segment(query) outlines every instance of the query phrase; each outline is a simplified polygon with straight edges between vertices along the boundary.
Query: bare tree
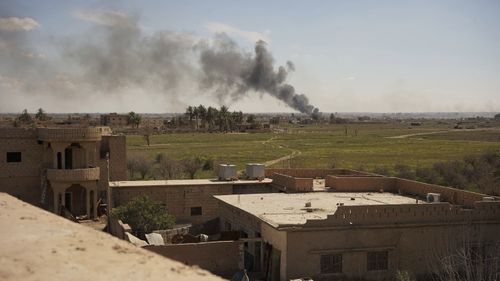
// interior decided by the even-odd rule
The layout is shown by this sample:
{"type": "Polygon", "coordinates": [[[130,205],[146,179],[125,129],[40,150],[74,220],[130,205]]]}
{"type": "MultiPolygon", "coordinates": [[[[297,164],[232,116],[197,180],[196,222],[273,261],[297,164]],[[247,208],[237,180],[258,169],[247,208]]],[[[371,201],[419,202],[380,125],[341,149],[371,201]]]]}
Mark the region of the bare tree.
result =
{"type": "Polygon", "coordinates": [[[141,155],[136,155],[138,156],[133,156],[128,158],[127,162],[127,166],[129,171],[129,178],[133,179],[136,173],[139,173],[141,179],[145,179],[149,173],[150,175],[151,173],[152,167],[152,163],[153,162],[141,155]]]}
{"type": "Polygon", "coordinates": [[[179,177],[179,176],[181,172],[182,168],[179,162],[175,160],[172,159],[165,154],[163,153],[159,153],[156,158],[157,166],[155,170],[156,174],[158,178],[167,179],[171,179],[179,177]]]}
{"type": "Polygon", "coordinates": [[[202,159],[198,157],[193,157],[195,158],[187,159],[186,159],[182,161],[184,169],[184,171],[188,174],[191,179],[194,179],[197,172],[201,169],[203,165],[203,161],[202,159]]]}

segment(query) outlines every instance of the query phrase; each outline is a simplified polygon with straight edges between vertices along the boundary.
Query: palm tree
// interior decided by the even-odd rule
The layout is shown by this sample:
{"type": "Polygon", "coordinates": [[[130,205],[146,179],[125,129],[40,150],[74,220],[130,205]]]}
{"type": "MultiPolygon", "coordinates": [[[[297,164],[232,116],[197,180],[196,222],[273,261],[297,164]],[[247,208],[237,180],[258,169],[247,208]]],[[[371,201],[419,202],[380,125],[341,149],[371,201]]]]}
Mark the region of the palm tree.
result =
{"type": "Polygon", "coordinates": [[[209,129],[211,129],[214,123],[217,119],[218,117],[218,113],[217,109],[210,106],[209,106],[207,110],[206,116],[206,120],[208,124],[209,129]]]}
{"type": "Polygon", "coordinates": [[[204,106],[200,104],[197,108],[199,118],[201,119],[202,127],[205,128],[206,119],[207,115],[207,110],[204,106]]]}
{"type": "Polygon", "coordinates": [[[228,107],[224,106],[221,106],[219,112],[218,116],[219,126],[220,131],[224,131],[223,130],[227,132],[228,128],[229,111],[228,107]]]}
{"type": "Polygon", "coordinates": [[[194,110],[192,106],[188,106],[186,110],[186,111],[185,115],[189,118],[189,122],[191,126],[192,122],[194,115],[194,110]]]}
{"type": "Polygon", "coordinates": [[[40,107],[35,115],[35,119],[37,119],[39,121],[45,121],[49,119],[47,115],[43,109],[41,108],[40,107]]]}

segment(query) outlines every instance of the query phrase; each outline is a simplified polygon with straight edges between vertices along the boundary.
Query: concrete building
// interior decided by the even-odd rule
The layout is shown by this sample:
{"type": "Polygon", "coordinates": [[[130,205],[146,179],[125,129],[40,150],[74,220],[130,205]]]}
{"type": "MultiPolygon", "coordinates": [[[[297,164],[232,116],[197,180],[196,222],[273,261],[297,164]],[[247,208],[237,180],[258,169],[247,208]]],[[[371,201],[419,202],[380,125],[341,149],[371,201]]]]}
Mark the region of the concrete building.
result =
{"type": "Polygon", "coordinates": [[[126,114],[108,113],[110,114],[104,114],[100,116],[100,121],[101,125],[106,126],[115,127],[119,128],[128,126],[128,115],[126,114]]]}
{"type": "Polygon", "coordinates": [[[108,127],[56,127],[52,128],[0,128],[0,192],[8,193],[29,203],[52,210],[56,213],[60,213],[63,206],[75,216],[84,216],[95,219],[99,197],[105,200],[108,183],[108,173],[110,180],[121,180],[126,179],[126,143],[125,136],[112,136],[108,127]],[[109,166],[107,159],[109,155],[109,166]]]}
{"type": "Polygon", "coordinates": [[[219,281],[223,280],[207,271],[197,268],[191,267],[137,247],[102,232],[77,224],[25,203],[5,193],[0,193],[0,238],[0,280],[9,281],[23,280],[27,281],[78,280],[106,280],[111,281],[142,280],[157,281],[161,280],[192,281],[196,280],[219,281]]]}
{"type": "Polygon", "coordinates": [[[430,275],[459,249],[471,249],[482,260],[489,255],[497,255],[500,243],[500,198],[461,190],[396,178],[366,175],[326,175],[323,182],[316,189],[315,178],[297,178],[297,176],[324,174],[325,171],[281,170],[279,175],[268,175],[279,180],[272,185],[278,185],[289,193],[230,195],[214,196],[219,202],[221,230],[239,230],[246,238],[255,240],[245,247],[245,265],[248,270],[261,272],[262,280],[287,280],[304,277],[312,277],[316,280],[392,280],[397,271],[407,271],[419,277],[430,275]]]}
{"type": "Polygon", "coordinates": [[[120,181],[110,182],[111,201],[110,203],[112,207],[122,205],[139,196],[147,196],[156,202],[165,206],[168,213],[176,217],[177,222],[187,222],[196,225],[212,220],[218,217],[219,213],[217,202],[213,196],[215,195],[257,193],[273,192],[270,179],[256,180],[246,180],[228,181],[204,179],[196,179],[194,180],[161,180],[139,181],[120,181]]]}

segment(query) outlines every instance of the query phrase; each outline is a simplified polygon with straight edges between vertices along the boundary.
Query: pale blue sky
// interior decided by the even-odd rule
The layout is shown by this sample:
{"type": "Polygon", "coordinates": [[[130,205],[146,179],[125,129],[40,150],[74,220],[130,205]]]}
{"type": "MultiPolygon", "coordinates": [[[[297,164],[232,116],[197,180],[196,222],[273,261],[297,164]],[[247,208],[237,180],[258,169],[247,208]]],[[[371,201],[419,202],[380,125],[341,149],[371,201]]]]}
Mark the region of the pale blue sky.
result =
{"type": "MultiPolygon", "coordinates": [[[[269,48],[280,65],[291,59],[297,68],[289,80],[299,92],[307,94],[311,102],[325,112],[377,112],[500,111],[500,1],[320,1],[80,1],[0,1],[0,17],[30,17],[40,24],[39,28],[30,31],[28,35],[38,51],[50,57],[55,55],[53,45],[60,38],[87,35],[92,24],[75,16],[78,11],[107,10],[119,11],[139,17],[139,23],[146,33],[164,30],[189,33],[195,36],[210,38],[215,30],[232,27],[229,35],[250,52],[253,46],[252,36],[261,36],[269,41],[269,48]]],[[[170,104],[163,100],[135,101],[133,97],[125,97],[117,102],[113,98],[102,97],[103,102],[98,105],[84,102],[65,111],[127,111],[132,109],[143,112],[180,111],[185,104],[216,103],[205,97],[188,96],[170,104]]],[[[232,104],[232,108],[247,111],[291,111],[281,103],[265,95],[262,99],[254,96],[232,104]]],[[[23,103],[34,109],[39,105],[56,111],[55,103],[44,104],[44,98],[27,96],[12,98],[19,94],[3,92],[0,99],[12,101],[8,106],[0,107],[1,111],[23,109],[23,103]]]]}

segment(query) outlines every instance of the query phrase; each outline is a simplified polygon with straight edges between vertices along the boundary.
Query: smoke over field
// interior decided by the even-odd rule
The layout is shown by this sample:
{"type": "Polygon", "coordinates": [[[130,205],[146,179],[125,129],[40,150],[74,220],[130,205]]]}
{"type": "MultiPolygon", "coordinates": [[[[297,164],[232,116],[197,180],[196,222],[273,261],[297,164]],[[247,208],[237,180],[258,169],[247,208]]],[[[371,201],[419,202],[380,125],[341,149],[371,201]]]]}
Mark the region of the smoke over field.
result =
{"type": "Polygon", "coordinates": [[[91,93],[95,95],[114,95],[119,96],[121,92],[131,89],[142,89],[144,93],[154,93],[175,97],[184,93],[186,85],[196,85],[199,91],[209,95],[220,103],[224,103],[237,101],[248,95],[257,95],[268,94],[284,103],[295,110],[309,114],[315,110],[305,95],[296,93],[294,87],[286,82],[288,74],[295,69],[292,62],[287,62],[286,66],[275,67],[274,59],[263,41],[256,42],[254,53],[245,51],[225,34],[219,34],[212,38],[200,38],[190,34],[167,31],[146,32],[138,25],[138,19],[122,13],[102,10],[97,12],[80,12],[75,15],[93,23],[93,27],[84,37],[74,38],[55,38],[52,42],[55,55],[48,58],[37,54],[32,42],[27,39],[27,32],[39,27],[32,19],[8,18],[0,18],[0,88],[11,93],[28,96],[57,97],[86,97],[91,93]]]}

